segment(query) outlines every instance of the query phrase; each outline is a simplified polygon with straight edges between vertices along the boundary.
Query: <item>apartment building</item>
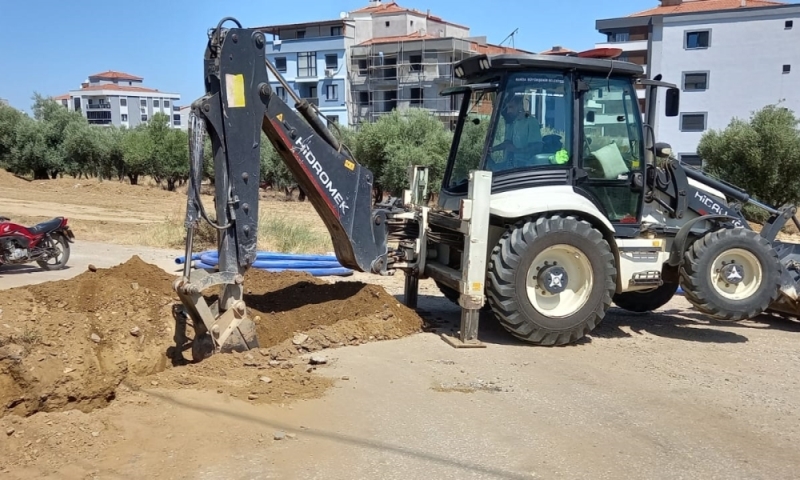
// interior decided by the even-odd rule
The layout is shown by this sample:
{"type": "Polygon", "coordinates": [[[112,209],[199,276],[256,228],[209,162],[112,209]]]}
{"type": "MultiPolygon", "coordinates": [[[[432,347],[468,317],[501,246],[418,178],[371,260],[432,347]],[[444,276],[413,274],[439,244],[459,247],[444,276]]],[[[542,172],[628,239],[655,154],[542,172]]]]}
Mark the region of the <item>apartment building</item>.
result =
{"type": "MultiPolygon", "coordinates": [[[[321,120],[330,123],[348,124],[350,119],[348,113],[349,92],[347,86],[347,60],[354,36],[354,27],[344,18],[334,20],[258,27],[260,31],[273,37],[267,41],[266,58],[280,73],[295,95],[317,106],[322,114],[321,120]]],[[[274,92],[292,106],[295,102],[290,93],[270,74],[270,82],[274,92]]]]}
{"type": "MultiPolygon", "coordinates": [[[[292,24],[258,27],[260,31],[273,36],[267,42],[266,57],[278,70],[296,95],[318,105],[326,121],[352,125],[373,121],[396,108],[422,107],[429,110],[447,122],[455,119],[457,107],[450,98],[443,98],[438,95],[444,88],[459,83],[453,76],[453,64],[469,56],[483,52],[508,52],[514,49],[487,44],[485,37],[469,37],[469,27],[450,22],[426,12],[405,8],[392,1],[370,0],[368,6],[351,12],[342,12],[339,19],[292,24]]],[[[275,79],[271,84],[276,93],[290,104],[295,103],[275,79]]]]}
{"type": "Polygon", "coordinates": [[[67,93],[53,98],[71,111],[80,111],[91,125],[112,125],[132,128],[149,121],[155,113],[160,112],[169,115],[173,128],[180,128],[182,122],[177,103],[180,99],[180,94],[163,92],[143,86],[143,78],[123,72],[107,71],[89,76],[78,88],[67,93]]]}
{"type": "MultiPolygon", "coordinates": [[[[656,137],[671,144],[679,159],[689,164],[701,165],[702,161],[695,151],[704,133],[712,129],[724,129],[734,117],[748,119],[752,112],[770,104],[778,103],[800,114],[800,92],[797,88],[800,65],[800,26],[796,25],[800,19],[800,5],[764,0],[663,0],[656,7],[624,17],[598,20],[595,27],[607,40],[595,46],[620,48],[624,52],[621,58],[644,66],[649,77],[661,74],[664,81],[671,82],[682,88],[680,116],[669,118],[659,115],[656,137]]],[[[663,91],[657,105],[663,112],[663,91]]],[[[644,106],[644,92],[639,90],[640,102],[644,106]]]]}
{"type": "Polygon", "coordinates": [[[7,99],[0,98],[0,105],[9,105],[9,103],[7,99]]]}
{"type": "Polygon", "coordinates": [[[440,97],[441,90],[462,83],[453,76],[453,65],[465,58],[480,53],[503,53],[520,50],[488,44],[485,37],[470,37],[470,27],[447,21],[430,13],[403,7],[393,1],[386,3],[376,0],[365,7],[349,13],[355,27],[355,43],[351,49],[349,80],[353,101],[351,108],[352,123],[372,122],[395,109],[401,110],[413,107],[427,109],[447,124],[452,124],[458,116],[458,106],[454,97],[440,97]]]}

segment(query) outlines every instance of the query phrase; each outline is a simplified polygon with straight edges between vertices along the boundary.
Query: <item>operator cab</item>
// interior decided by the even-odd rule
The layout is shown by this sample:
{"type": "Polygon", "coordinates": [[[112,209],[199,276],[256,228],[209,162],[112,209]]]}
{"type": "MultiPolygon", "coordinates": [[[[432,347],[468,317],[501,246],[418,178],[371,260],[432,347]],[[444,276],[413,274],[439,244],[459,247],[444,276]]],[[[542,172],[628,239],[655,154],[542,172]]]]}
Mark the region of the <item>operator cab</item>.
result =
{"type": "Polygon", "coordinates": [[[445,90],[442,94],[461,96],[461,109],[445,174],[439,203],[444,209],[457,210],[460,199],[467,194],[469,170],[477,169],[493,172],[492,195],[550,185],[572,186],[576,192],[590,199],[613,224],[632,226],[640,222],[643,201],[640,183],[644,165],[643,121],[634,84],[643,71],[639,65],[606,59],[514,54],[493,56],[477,55],[456,64],[456,76],[466,81],[464,85],[445,90]]]}

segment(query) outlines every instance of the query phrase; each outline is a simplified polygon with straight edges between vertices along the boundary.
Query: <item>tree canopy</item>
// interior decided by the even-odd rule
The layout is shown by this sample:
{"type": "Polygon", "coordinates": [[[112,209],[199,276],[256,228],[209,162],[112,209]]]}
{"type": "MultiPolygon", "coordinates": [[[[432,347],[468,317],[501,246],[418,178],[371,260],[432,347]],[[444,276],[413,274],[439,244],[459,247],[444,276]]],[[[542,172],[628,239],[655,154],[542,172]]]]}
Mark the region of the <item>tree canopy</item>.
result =
{"type": "Polygon", "coordinates": [[[753,197],[764,203],[778,207],[788,204],[797,204],[800,200],[800,182],[796,181],[800,176],[800,121],[791,110],[775,105],[768,105],[752,114],[749,120],[734,118],[724,130],[712,130],[704,134],[698,146],[698,153],[704,161],[706,171],[746,190],[753,197]]]}

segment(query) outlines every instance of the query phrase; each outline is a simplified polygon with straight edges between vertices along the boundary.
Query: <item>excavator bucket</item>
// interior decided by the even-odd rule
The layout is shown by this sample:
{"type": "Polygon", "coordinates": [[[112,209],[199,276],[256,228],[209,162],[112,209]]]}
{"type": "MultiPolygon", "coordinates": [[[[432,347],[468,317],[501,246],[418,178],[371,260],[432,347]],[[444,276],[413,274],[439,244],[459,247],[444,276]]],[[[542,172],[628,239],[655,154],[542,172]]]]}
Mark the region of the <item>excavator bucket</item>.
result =
{"type": "Polygon", "coordinates": [[[800,244],[797,244],[773,240],[773,247],[779,257],[782,268],[782,272],[780,290],[780,295],[776,301],[768,308],[767,312],[783,316],[796,317],[800,318],[800,244]]]}

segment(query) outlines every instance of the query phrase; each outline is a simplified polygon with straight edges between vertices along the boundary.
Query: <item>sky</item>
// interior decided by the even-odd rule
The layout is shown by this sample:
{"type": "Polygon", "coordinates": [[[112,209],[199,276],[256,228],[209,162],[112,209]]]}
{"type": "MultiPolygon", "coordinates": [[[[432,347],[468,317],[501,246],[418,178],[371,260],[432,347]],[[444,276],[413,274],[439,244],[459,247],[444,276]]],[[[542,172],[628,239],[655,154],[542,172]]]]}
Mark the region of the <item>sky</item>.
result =
{"type": "MultiPolygon", "coordinates": [[[[208,30],[225,17],[234,16],[246,27],[304,22],[338,18],[340,13],[367,6],[368,0],[310,0],[281,2],[276,0],[142,0],[117,2],[105,0],[0,0],[0,45],[4,46],[5,61],[0,69],[0,96],[16,108],[29,112],[34,92],[49,96],[61,95],[78,88],[88,75],[109,70],[123,71],[144,78],[144,86],[182,95],[178,105],[188,105],[204,94],[202,65],[208,30]]],[[[471,36],[487,36],[489,43],[501,43],[515,28],[514,47],[537,52],[559,45],[576,50],[587,50],[604,39],[595,29],[595,20],[623,16],[659,5],[657,0],[565,0],[550,2],[539,0],[496,0],[481,3],[462,0],[397,0],[400,6],[426,11],[455,23],[469,26],[471,36]]]]}

